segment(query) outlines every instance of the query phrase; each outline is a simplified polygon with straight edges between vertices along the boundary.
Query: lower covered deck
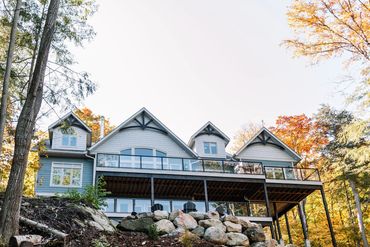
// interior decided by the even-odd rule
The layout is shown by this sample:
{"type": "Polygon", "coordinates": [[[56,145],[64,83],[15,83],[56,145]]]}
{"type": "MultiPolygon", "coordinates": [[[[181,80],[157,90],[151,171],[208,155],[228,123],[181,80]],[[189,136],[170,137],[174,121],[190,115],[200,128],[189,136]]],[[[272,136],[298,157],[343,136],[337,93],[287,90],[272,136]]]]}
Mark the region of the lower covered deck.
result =
{"type": "Polygon", "coordinates": [[[237,216],[246,218],[253,222],[260,223],[265,226],[272,226],[274,221],[278,218],[282,216],[288,211],[313,192],[322,188],[321,182],[313,181],[295,181],[288,183],[276,180],[211,177],[186,176],[157,174],[143,174],[102,172],[98,172],[96,177],[103,176],[106,183],[106,189],[111,193],[107,199],[108,206],[105,210],[108,217],[118,218],[134,212],[138,213],[151,211],[151,207],[155,204],[161,204],[166,211],[172,211],[176,209],[184,209],[185,202],[192,201],[196,206],[196,210],[200,212],[206,212],[218,208],[223,208],[226,214],[233,214],[237,216]]]}

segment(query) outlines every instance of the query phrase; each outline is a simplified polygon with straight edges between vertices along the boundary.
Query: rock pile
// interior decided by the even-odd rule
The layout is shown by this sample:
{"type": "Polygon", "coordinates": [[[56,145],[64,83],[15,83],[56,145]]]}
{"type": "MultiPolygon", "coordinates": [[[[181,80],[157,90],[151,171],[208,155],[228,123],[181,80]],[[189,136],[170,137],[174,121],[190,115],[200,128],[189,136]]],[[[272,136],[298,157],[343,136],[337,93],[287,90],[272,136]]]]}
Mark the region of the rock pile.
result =
{"type": "Polygon", "coordinates": [[[152,213],[140,213],[135,216],[128,216],[123,218],[121,222],[117,227],[122,230],[130,231],[147,232],[152,225],[155,225],[157,230],[160,235],[169,236],[175,236],[182,235],[186,232],[192,234],[193,237],[202,238],[217,245],[238,246],[265,247],[270,247],[281,246],[274,240],[266,240],[266,237],[261,225],[250,222],[246,220],[240,219],[238,217],[229,215],[221,217],[218,212],[211,211],[207,213],[192,212],[188,214],[184,213],[180,210],[176,210],[170,213],[158,210],[152,213]]]}

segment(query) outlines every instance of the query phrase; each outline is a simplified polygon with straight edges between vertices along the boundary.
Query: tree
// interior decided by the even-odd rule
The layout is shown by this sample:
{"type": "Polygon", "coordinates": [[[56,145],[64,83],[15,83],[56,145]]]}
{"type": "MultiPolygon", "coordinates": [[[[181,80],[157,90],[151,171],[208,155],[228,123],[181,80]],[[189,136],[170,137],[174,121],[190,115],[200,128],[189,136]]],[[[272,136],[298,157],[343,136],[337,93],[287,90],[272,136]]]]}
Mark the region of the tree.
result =
{"type": "MultiPolygon", "coordinates": [[[[21,0],[17,0],[14,12],[14,14],[10,36],[9,45],[7,55],[7,59],[5,73],[3,81],[3,86],[1,102],[0,109],[0,133],[3,133],[5,128],[7,108],[9,90],[10,76],[13,58],[16,35],[19,16],[21,6],[22,2],[21,0]]],[[[3,137],[3,134],[0,134],[0,156],[2,152],[3,137]]]]}
{"type": "Polygon", "coordinates": [[[312,58],[316,61],[337,56],[342,56],[345,52],[348,56],[347,62],[359,61],[367,64],[370,60],[369,48],[370,44],[370,4],[368,1],[364,2],[361,0],[320,0],[316,1],[306,0],[294,0],[289,8],[287,13],[289,26],[296,32],[297,36],[296,38],[285,40],[284,44],[289,47],[293,48],[297,56],[307,56],[312,58]]]}
{"type": "MultiPolygon", "coordinates": [[[[90,109],[85,107],[85,108],[75,110],[75,114],[82,120],[91,128],[92,132],[92,141],[93,143],[97,142],[100,138],[100,120],[102,116],[94,114],[90,109]]],[[[114,126],[110,123],[108,119],[104,119],[104,135],[106,135],[113,130],[114,126]]]]}
{"type": "Polygon", "coordinates": [[[370,68],[369,64],[370,60],[370,2],[361,0],[319,0],[315,1],[309,0],[294,0],[290,6],[287,13],[289,26],[295,31],[297,37],[283,41],[285,46],[294,50],[295,56],[303,56],[312,58],[315,63],[325,59],[340,57],[343,59],[346,65],[356,63],[360,65],[360,71],[363,77],[357,85],[355,92],[351,92],[350,101],[361,100],[359,107],[369,108],[370,104],[370,68]]]}
{"type": "Polygon", "coordinates": [[[246,124],[239,130],[237,132],[234,136],[232,145],[231,150],[232,152],[236,152],[248,141],[262,128],[262,125],[251,122],[250,122],[246,124]]]}
{"type": "Polygon", "coordinates": [[[27,95],[26,100],[24,104],[17,124],[15,136],[15,148],[10,177],[6,191],[0,215],[0,232],[6,243],[11,236],[18,233],[19,222],[20,206],[22,195],[24,178],[27,164],[28,156],[37,116],[41,106],[43,95],[44,79],[50,48],[54,35],[60,0],[51,0],[49,6],[40,44],[34,70],[27,95]]]}
{"type": "Polygon", "coordinates": [[[323,146],[327,144],[328,140],[323,134],[323,130],[321,126],[311,118],[307,117],[304,113],[300,115],[290,116],[279,116],[275,122],[275,127],[271,127],[270,129],[274,134],[291,148],[297,152],[302,158],[299,165],[303,167],[308,167],[311,165],[315,166],[320,156],[318,152],[323,146]]]}
{"type": "MultiPolygon", "coordinates": [[[[321,125],[326,127],[327,131],[327,136],[330,141],[323,149],[323,153],[326,160],[325,165],[325,169],[332,174],[334,180],[348,180],[354,197],[356,207],[358,223],[363,245],[367,247],[368,243],[363,218],[362,206],[359,194],[359,187],[367,181],[363,180],[368,178],[370,173],[370,143],[369,139],[370,133],[370,126],[368,121],[355,118],[349,111],[337,111],[327,106],[323,106],[319,111],[316,117],[321,125]]],[[[364,188],[369,193],[369,187],[364,188]]]]}
{"type": "MultiPolygon", "coordinates": [[[[70,43],[81,47],[85,40],[90,40],[96,35],[92,27],[87,23],[88,17],[95,13],[96,9],[95,0],[64,0],[60,7],[60,11],[56,26],[56,32],[51,47],[51,52],[46,71],[44,101],[46,103],[42,108],[39,118],[48,114],[63,111],[67,108],[75,108],[75,104],[79,103],[87,96],[95,91],[96,86],[90,79],[86,72],[76,72],[71,67],[75,62],[70,51],[70,43]]],[[[12,70],[10,74],[11,86],[9,89],[9,104],[12,114],[5,117],[8,121],[17,119],[19,115],[25,100],[34,69],[41,38],[42,28],[45,22],[46,10],[49,0],[29,0],[24,2],[24,7],[20,12],[20,16],[18,24],[18,30],[16,42],[16,49],[14,54],[12,70]]],[[[0,9],[0,31],[7,35],[6,31],[12,24],[8,9],[12,6],[13,0],[3,0],[3,9],[0,9]]],[[[5,42],[0,36],[0,45],[5,42]]],[[[0,62],[0,71],[6,68],[2,68],[0,62]]],[[[0,130],[0,136],[5,135],[0,130]]]]}

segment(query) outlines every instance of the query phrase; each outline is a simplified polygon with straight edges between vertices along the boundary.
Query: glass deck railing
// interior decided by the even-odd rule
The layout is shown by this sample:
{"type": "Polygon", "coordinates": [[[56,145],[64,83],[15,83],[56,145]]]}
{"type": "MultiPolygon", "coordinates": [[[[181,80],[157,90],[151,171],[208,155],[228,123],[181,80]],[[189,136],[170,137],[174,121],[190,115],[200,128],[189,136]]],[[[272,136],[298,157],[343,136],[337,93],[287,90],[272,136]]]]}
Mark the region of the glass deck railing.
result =
{"type": "Polygon", "coordinates": [[[266,179],[289,180],[312,181],[320,181],[320,178],[318,170],[314,168],[279,167],[264,166],[259,162],[237,161],[209,159],[195,159],[187,158],[167,157],[134,155],[112,154],[97,154],[97,167],[122,168],[145,169],[161,170],[180,171],[203,172],[238,174],[265,175],[266,179]]]}
{"type": "Polygon", "coordinates": [[[162,170],[181,171],[204,172],[226,173],[237,174],[244,174],[263,175],[263,170],[262,163],[256,162],[244,162],[225,160],[197,159],[169,157],[133,155],[107,154],[98,154],[97,159],[97,166],[100,167],[123,168],[146,169],[162,170]]]}
{"type": "Polygon", "coordinates": [[[267,179],[289,180],[313,181],[320,181],[320,176],[318,170],[314,168],[307,168],[285,167],[274,167],[266,166],[264,167],[265,171],[265,175],[267,179]]]}

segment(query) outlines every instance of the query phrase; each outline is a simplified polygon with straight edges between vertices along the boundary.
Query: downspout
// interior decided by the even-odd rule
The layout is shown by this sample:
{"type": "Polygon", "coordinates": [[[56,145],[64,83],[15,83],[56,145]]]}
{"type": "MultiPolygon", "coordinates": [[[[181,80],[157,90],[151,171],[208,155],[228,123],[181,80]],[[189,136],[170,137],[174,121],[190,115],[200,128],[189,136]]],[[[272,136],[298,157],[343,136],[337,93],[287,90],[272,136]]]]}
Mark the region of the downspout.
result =
{"type": "Polygon", "coordinates": [[[93,159],[93,186],[95,186],[96,172],[96,161],[95,157],[91,156],[86,153],[85,152],[85,157],[92,159],[93,159]]]}

